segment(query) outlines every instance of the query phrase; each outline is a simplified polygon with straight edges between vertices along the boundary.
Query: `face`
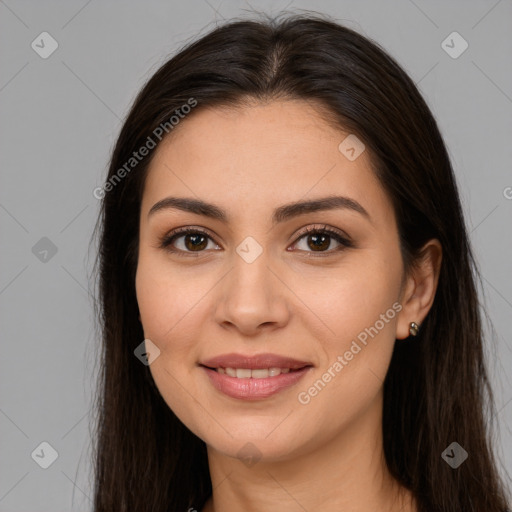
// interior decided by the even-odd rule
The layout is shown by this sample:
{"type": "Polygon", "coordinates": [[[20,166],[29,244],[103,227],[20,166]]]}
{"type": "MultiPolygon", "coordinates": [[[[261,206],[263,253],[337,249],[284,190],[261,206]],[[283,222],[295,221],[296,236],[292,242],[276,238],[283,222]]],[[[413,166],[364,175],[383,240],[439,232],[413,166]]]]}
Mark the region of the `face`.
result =
{"type": "Polygon", "coordinates": [[[141,208],[139,256],[135,287],[145,336],[161,350],[149,368],[162,397],[184,424],[216,451],[234,457],[249,442],[256,446],[261,458],[280,460],[316,449],[349,431],[367,412],[382,407],[382,385],[390,361],[400,316],[403,272],[396,221],[390,201],[372,171],[367,150],[358,156],[349,140],[339,146],[348,134],[327,124],[311,104],[297,100],[256,104],[237,109],[204,109],[187,118],[158,149],[147,176],[141,208]],[[191,203],[164,200],[170,197],[204,202],[215,207],[191,210],[191,203]],[[321,200],[327,197],[342,197],[326,205],[321,200]],[[292,205],[311,201],[310,207],[292,205]]]}

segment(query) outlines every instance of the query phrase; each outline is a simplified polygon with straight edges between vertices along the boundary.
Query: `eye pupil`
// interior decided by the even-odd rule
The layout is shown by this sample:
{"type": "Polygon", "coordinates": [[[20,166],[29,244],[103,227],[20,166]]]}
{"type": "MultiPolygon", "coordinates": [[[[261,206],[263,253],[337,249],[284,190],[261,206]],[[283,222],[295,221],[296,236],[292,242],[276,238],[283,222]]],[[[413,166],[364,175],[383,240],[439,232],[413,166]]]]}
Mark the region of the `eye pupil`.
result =
{"type": "Polygon", "coordinates": [[[325,249],[329,247],[330,243],[330,236],[325,234],[313,234],[309,236],[309,239],[314,241],[312,246],[311,244],[310,247],[311,248],[315,251],[319,249],[325,249]],[[325,243],[326,241],[327,239],[327,243],[325,243]]]}
{"type": "MultiPolygon", "coordinates": [[[[161,240],[161,247],[173,253],[196,253],[203,252],[207,247],[210,240],[214,241],[208,234],[201,231],[189,229],[181,230],[177,232],[171,233],[161,240]],[[185,249],[173,248],[176,239],[181,239],[185,249]]],[[[310,232],[299,237],[299,241],[305,242],[310,252],[322,252],[327,254],[335,252],[329,249],[332,240],[335,240],[340,246],[340,250],[345,247],[353,247],[353,245],[339,234],[332,232],[324,227],[320,229],[316,227],[306,231],[310,232]]]]}
{"type": "Polygon", "coordinates": [[[203,249],[207,246],[207,241],[205,236],[201,234],[192,234],[188,233],[190,234],[185,235],[185,244],[188,250],[189,249],[203,249]],[[188,245],[190,241],[192,245],[188,245]]]}

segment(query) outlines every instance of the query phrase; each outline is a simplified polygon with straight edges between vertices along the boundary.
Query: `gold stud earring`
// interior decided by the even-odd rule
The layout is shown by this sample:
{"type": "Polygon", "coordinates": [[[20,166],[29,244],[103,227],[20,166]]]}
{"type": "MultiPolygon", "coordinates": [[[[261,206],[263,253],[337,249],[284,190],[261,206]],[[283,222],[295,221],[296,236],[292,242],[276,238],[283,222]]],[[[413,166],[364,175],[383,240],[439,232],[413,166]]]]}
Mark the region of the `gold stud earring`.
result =
{"type": "Polygon", "coordinates": [[[409,329],[410,335],[415,336],[418,334],[420,327],[420,325],[414,322],[411,322],[409,326],[409,329]]]}

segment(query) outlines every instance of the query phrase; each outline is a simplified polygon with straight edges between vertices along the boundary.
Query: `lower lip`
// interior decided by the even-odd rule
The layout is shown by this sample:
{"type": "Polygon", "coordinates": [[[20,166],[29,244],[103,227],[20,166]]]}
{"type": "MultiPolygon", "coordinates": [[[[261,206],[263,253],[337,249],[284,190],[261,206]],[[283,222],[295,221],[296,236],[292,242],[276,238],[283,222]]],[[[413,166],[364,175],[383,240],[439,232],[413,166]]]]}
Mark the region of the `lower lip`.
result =
{"type": "Polygon", "coordinates": [[[221,374],[214,370],[203,366],[213,386],[220,391],[230,397],[239,399],[250,400],[264,399],[296,384],[312,367],[306,367],[296,371],[291,371],[288,373],[282,373],[277,376],[257,379],[255,378],[243,378],[231,377],[226,374],[221,374]]]}

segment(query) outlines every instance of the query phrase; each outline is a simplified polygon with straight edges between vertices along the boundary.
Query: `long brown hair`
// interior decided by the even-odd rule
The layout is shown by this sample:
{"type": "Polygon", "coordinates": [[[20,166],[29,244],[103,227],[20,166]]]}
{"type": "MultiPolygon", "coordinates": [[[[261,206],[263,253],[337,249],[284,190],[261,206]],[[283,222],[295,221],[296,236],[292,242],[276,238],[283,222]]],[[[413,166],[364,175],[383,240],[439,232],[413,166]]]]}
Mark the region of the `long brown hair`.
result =
{"type": "Polygon", "coordinates": [[[98,273],[99,308],[97,312],[102,336],[101,370],[96,401],[97,418],[94,453],[95,481],[94,512],[187,511],[191,506],[199,511],[212,492],[205,444],[179,421],[158,392],[149,370],[134,355],[134,349],[144,340],[135,293],[140,206],[146,172],[156,149],[135,164],[127,167],[133,152],[147,144],[149,136],[158,146],[157,127],[166,125],[170,134],[169,120],[184,105],[196,100],[194,111],[217,105],[240,105],[245,99],[270,100],[276,98],[302,99],[316,103],[330,122],[360,138],[370,153],[375,172],[392,201],[397,220],[405,271],[411,268],[423,244],[431,238],[439,239],[444,252],[436,298],[417,338],[406,343],[397,342],[384,385],[383,435],[386,461],[392,475],[415,495],[421,512],[505,512],[507,495],[496,466],[490,432],[494,404],[484,359],[482,321],[477,291],[478,273],[472,254],[450,159],[435,119],[411,78],[378,44],[325,16],[308,14],[225,23],[181,50],[157,70],[137,96],[114,146],[96,230],[99,235],[99,249],[94,271],[98,273]],[[470,456],[455,470],[440,455],[455,440],[470,456]]]}

